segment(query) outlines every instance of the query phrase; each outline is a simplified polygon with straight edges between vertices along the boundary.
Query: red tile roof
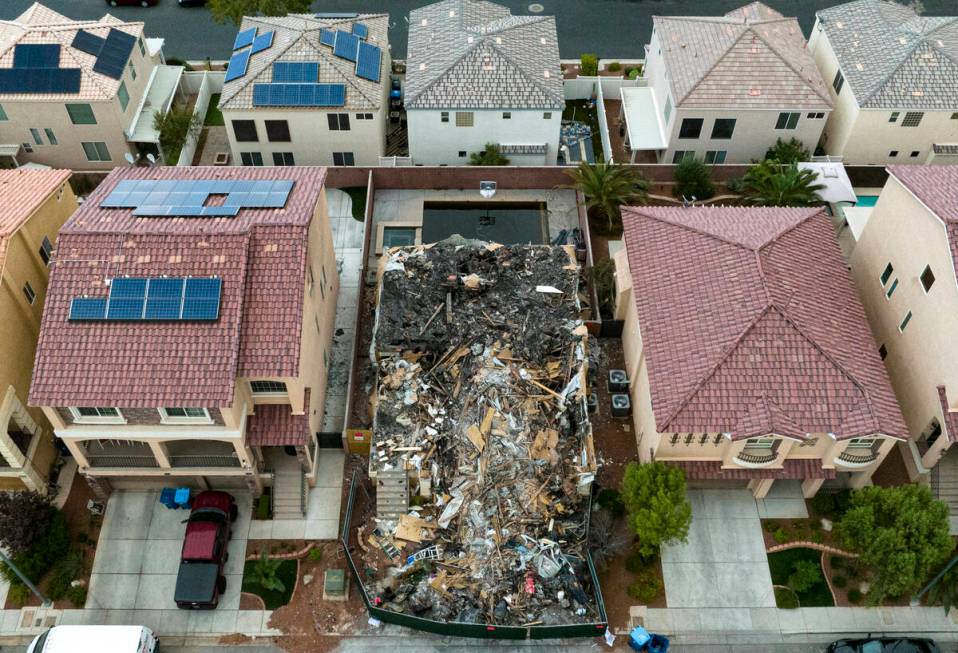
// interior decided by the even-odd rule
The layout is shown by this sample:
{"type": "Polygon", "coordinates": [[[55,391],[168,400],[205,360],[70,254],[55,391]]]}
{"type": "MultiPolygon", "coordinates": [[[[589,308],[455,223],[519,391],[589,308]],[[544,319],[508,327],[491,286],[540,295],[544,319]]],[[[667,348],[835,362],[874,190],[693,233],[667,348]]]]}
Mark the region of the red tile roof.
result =
{"type": "Polygon", "coordinates": [[[634,298],[647,362],[654,415],[659,432],[727,432],[737,439],[776,433],[801,438],[810,433],[830,432],[841,438],[883,434],[905,438],[907,430],[827,217],[819,209],[710,207],[684,208],[635,207],[623,210],[624,234],[632,277],[634,298]]]}
{"type": "Polygon", "coordinates": [[[288,404],[258,404],[255,408],[255,414],[248,419],[246,435],[248,445],[253,446],[295,446],[308,444],[311,438],[308,412],[310,408],[310,388],[305,391],[305,405],[307,410],[306,414],[298,415],[292,414],[288,404]]]}
{"type": "Polygon", "coordinates": [[[945,223],[956,274],[958,274],[958,167],[945,165],[913,166],[898,165],[888,167],[888,171],[938,217],[945,223]]]}
{"type": "Polygon", "coordinates": [[[45,200],[67,182],[71,174],[69,170],[18,168],[20,169],[0,170],[0,225],[0,272],[4,268],[7,245],[10,237],[21,228],[45,200]]]}
{"type": "Polygon", "coordinates": [[[231,405],[236,376],[298,376],[308,228],[325,180],[325,168],[159,168],[117,168],[94,192],[61,230],[41,327],[30,398],[32,405],[99,405],[127,407],[152,407],[164,405],[231,405]],[[235,218],[165,218],[132,216],[132,209],[100,208],[100,203],[119,181],[127,179],[242,179],[295,180],[284,209],[242,209],[235,218]],[[71,300],[79,295],[104,296],[108,291],[103,279],[121,276],[217,276],[223,280],[220,318],[214,322],[125,323],[68,321],[71,300]]]}
{"type": "Polygon", "coordinates": [[[832,479],[836,477],[836,469],[823,469],[820,459],[789,459],[784,461],[783,468],[733,468],[723,469],[721,461],[663,461],[669,464],[680,468],[685,472],[686,480],[714,480],[718,479],[733,480],[774,479],[832,479]]]}

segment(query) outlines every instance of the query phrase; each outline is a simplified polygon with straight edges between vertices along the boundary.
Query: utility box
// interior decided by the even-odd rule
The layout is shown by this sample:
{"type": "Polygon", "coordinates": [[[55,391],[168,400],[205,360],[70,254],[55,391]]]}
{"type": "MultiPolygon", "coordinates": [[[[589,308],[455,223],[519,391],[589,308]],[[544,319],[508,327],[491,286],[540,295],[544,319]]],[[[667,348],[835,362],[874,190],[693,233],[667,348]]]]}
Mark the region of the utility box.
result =
{"type": "Polygon", "coordinates": [[[611,394],[611,413],[613,417],[627,417],[631,415],[631,404],[629,395],[625,394],[611,394]]]}
{"type": "Polygon", "coordinates": [[[611,369],[608,373],[608,391],[611,393],[624,393],[629,391],[629,380],[625,370],[617,369],[611,369]]]}
{"type": "Polygon", "coordinates": [[[350,453],[359,454],[369,456],[372,436],[372,431],[368,429],[346,429],[347,448],[350,453]]]}

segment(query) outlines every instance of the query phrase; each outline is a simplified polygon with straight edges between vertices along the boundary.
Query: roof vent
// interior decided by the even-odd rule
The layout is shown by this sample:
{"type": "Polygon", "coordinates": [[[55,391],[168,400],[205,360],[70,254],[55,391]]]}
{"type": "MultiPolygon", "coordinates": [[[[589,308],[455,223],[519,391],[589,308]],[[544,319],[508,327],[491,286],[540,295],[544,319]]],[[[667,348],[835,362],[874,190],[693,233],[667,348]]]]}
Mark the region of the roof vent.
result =
{"type": "Polygon", "coordinates": [[[902,37],[899,37],[898,42],[903,45],[907,45],[908,42],[906,38],[902,37]]]}
{"type": "Polygon", "coordinates": [[[471,45],[474,41],[474,37],[472,36],[468,36],[467,38],[467,42],[471,45]]]}
{"type": "Polygon", "coordinates": [[[544,77],[546,78],[550,78],[551,76],[550,72],[547,70],[545,70],[544,73],[544,77]]]}
{"type": "Polygon", "coordinates": [[[916,97],[920,97],[924,95],[924,92],[920,90],[914,90],[913,92],[912,90],[912,95],[916,97]]]}
{"type": "Polygon", "coordinates": [[[857,63],[855,66],[857,70],[862,71],[864,70],[864,66],[860,63],[857,63]]]}
{"type": "Polygon", "coordinates": [[[483,69],[486,70],[493,70],[494,68],[491,58],[487,57],[486,56],[483,60],[483,69]]]}
{"type": "Polygon", "coordinates": [[[425,64],[424,62],[419,64],[419,70],[423,71],[424,70],[426,69],[426,62],[425,64]]]}
{"type": "Polygon", "coordinates": [[[844,28],[844,23],[841,21],[836,21],[835,26],[840,29],[844,28]]]}
{"type": "Polygon", "coordinates": [[[757,88],[751,88],[749,91],[749,95],[753,97],[757,97],[761,95],[761,90],[757,88]]]}
{"type": "Polygon", "coordinates": [[[540,43],[544,45],[546,44],[546,40],[545,37],[540,37],[540,43]]]}
{"type": "Polygon", "coordinates": [[[449,17],[455,17],[456,15],[455,10],[450,10],[449,13],[449,17]]]}
{"type": "Polygon", "coordinates": [[[423,18],[421,22],[422,27],[423,26],[427,26],[428,24],[428,19],[424,18],[423,18]]]}
{"type": "Polygon", "coordinates": [[[496,44],[501,45],[502,43],[502,39],[500,36],[496,36],[498,37],[495,37],[496,44]]]}

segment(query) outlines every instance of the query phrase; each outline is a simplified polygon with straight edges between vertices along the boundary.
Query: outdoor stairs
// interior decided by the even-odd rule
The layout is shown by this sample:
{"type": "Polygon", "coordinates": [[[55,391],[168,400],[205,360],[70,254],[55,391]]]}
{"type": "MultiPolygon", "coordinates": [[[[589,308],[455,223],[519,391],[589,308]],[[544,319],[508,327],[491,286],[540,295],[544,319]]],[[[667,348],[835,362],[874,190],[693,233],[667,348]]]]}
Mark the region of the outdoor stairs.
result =
{"type": "Polygon", "coordinates": [[[958,450],[946,453],[932,470],[932,489],[938,499],[946,503],[949,507],[952,517],[958,517],[958,450]]]}
{"type": "Polygon", "coordinates": [[[273,495],[273,520],[304,520],[305,503],[303,497],[303,484],[302,472],[298,464],[294,467],[279,468],[275,470],[272,489],[273,495]]]}
{"type": "Polygon", "coordinates": [[[404,469],[395,469],[397,470],[379,471],[376,477],[376,488],[377,518],[397,519],[408,511],[408,476],[404,469]]]}

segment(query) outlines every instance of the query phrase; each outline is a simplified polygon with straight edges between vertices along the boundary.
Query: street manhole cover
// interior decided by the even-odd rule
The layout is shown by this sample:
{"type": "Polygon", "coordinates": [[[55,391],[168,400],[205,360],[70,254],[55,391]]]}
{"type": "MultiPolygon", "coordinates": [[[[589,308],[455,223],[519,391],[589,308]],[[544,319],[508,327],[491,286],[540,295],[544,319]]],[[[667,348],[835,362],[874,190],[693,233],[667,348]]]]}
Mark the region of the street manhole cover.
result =
{"type": "Polygon", "coordinates": [[[528,6],[528,11],[531,13],[540,13],[544,10],[544,6],[539,3],[534,3],[528,6]]]}

